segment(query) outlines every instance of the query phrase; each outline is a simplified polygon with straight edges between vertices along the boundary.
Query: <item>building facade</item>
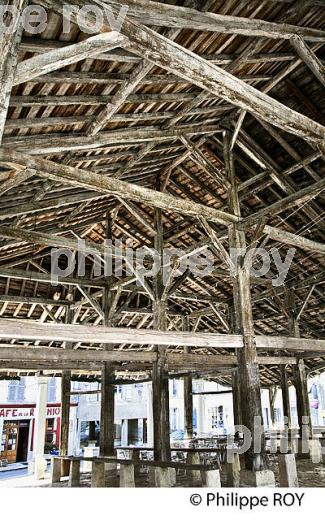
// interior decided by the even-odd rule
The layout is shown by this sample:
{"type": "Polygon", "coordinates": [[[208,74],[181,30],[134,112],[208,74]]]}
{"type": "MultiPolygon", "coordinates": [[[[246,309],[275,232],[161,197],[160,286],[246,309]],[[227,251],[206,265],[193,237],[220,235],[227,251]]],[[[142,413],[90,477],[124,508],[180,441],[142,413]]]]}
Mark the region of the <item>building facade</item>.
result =
{"type": "MultiPolygon", "coordinates": [[[[9,463],[29,461],[33,459],[34,435],[36,408],[37,378],[23,376],[20,380],[0,381],[0,424],[1,442],[0,457],[9,463]]],[[[116,385],[115,390],[115,446],[142,445],[153,446],[152,383],[116,385]]],[[[216,383],[196,379],[193,383],[193,430],[196,437],[230,434],[234,428],[234,422],[232,392],[216,383]]],[[[71,399],[69,433],[69,454],[79,455],[86,446],[99,446],[100,412],[100,383],[73,382],[71,388],[72,394],[71,399]]],[[[48,378],[47,387],[47,403],[44,448],[44,453],[48,454],[59,445],[61,420],[61,378],[48,378]]],[[[184,420],[184,387],[181,379],[173,379],[169,381],[170,404],[170,422],[171,438],[175,441],[183,439],[185,427],[184,420]]],[[[325,373],[322,376],[309,380],[309,398],[313,425],[325,425],[325,373]]],[[[274,424],[272,419],[269,390],[262,390],[261,394],[264,425],[266,429],[282,427],[284,423],[281,390],[278,388],[274,401],[274,424]]],[[[294,386],[290,388],[291,422],[292,426],[298,425],[294,386]]]]}

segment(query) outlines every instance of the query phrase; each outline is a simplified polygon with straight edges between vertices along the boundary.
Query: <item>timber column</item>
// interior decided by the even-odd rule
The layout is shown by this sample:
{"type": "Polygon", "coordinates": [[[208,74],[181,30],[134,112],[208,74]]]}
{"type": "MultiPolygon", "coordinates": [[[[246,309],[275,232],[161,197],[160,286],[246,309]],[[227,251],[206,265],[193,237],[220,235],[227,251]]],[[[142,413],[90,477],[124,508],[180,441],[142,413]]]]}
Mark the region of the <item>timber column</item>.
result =
{"type": "MultiPolygon", "coordinates": [[[[69,443],[69,433],[70,411],[70,403],[71,381],[71,370],[63,370],[61,378],[61,417],[60,440],[60,455],[64,456],[68,455],[69,443]]],[[[69,474],[70,465],[69,461],[61,460],[61,476],[68,476],[69,474]]],[[[69,324],[72,320],[72,312],[70,307],[66,307],[65,323],[69,324]]],[[[65,349],[72,349],[72,343],[66,341],[65,349]]],[[[71,296],[68,292],[67,299],[71,299],[71,296]]]]}
{"type": "MultiPolygon", "coordinates": [[[[152,376],[154,436],[154,459],[164,461],[170,460],[170,430],[169,407],[169,389],[168,368],[166,352],[166,347],[158,345],[155,349],[157,353],[157,361],[153,363],[152,376]]],[[[155,299],[153,303],[153,325],[156,330],[167,331],[167,315],[168,303],[163,297],[163,291],[164,287],[163,280],[163,232],[162,213],[160,209],[155,209],[155,226],[156,230],[155,241],[155,249],[161,259],[161,266],[154,279],[154,293],[155,299]]],[[[157,184],[157,190],[160,190],[159,181],[157,184]]]]}
{"type": "MultiPolygon", "coordinates": [[[[193,439],[193,395],[192,391],[193,385],[193,379],[191,374],[184,376],[183,380],[184,396],[184,421],[185,439],[193,439]]],[[[188,317],[183,317],[183,331],[189,331],[190,329],[188,317]]],[[[189,346],[184,346],[184,353],[189,353],[191,349],[189,346]]]]}
{"type": "MultiPolygon", "coordinates": [[[[293,376],[296,393],[297,411],[300,436],[304,432],[309,439],[312,431],[311,417],[308,394],[307,379],[305,368],[304,360],[297,358],[297,364],[293,366],[293,376]]],[[[297,316],[296,302],[294,293],[291,289],[285,292],[285,304],[288,314],[289,337],[300,337],[299,322],[297,316]]]]}
{"type": "MultiPolygon", "coordinates": [[[[262,431],[259,453],[254,453],[255,425],[256,420],[262,422],[262,414],[259,371],[255,339],[250,287],[250,277],[249,266],[245,266],[244,255],[236,254],[235,275],[233,281],[235,327],[243,336],[244,347],[237,350],[240,391],[240,402],[243,425],[248,428],[252,436],[252,444],[245,454],[245,461],[246,469],[256,471],[264,469],[265,463],[265,444],[264,435],[262,431]]],[[[226,131],[224,135],[224,158],[226,174],[230,184],[228,198],[230,211],[236,216],[240,217],[241,215],[237,184],[235,176],[234,160],[230,145],[231,139],[230,131],[226,131]]],[[[230,248],[235,248],[238,253],[241,249],[246,252],[246,240],[244,228],[239,224],[229,225],[229,242],[230,248]]]]}
{"type": "MultiPolygon", "coordinates": [[[[114,455],[114,438],[115,434],[114,419],[114,415],[115,405],[114,401],[115,391],[114,385],[115,377],[115,372],[112,363],[104,362],[102,366],[101,375],[101,405],[100,428],[100,455],[105,456],[110,456],[114,455]]],[[[110,314],[110,310],[112,305],[112,293],[109,286],[111,279],[111,275],[106,278],[106,283],[103,294],[103,302],[104,324],[106,326],[112,326],[112,322],[110,314]]],[[[110,214],[107,215],[106,234],[106,241],[112,241],[113,237],[112,232],[112,219],[110,214]]],[[[104,345],[104,350],[114,350],[114,345],[104,345]]],[[[109,247],[108,242],[106,247],[109,247]]]]}
{"type": "Polygon", "coordinates": [[[285,364],[284,366],[283,364],[280,369],[281,384],[282,398],[283,410],[284,422],[286,417],[287,420],[287,427],[290,428],[291,426],[291,418],[290,401],[289,390],[287,373],[285,364]]]}

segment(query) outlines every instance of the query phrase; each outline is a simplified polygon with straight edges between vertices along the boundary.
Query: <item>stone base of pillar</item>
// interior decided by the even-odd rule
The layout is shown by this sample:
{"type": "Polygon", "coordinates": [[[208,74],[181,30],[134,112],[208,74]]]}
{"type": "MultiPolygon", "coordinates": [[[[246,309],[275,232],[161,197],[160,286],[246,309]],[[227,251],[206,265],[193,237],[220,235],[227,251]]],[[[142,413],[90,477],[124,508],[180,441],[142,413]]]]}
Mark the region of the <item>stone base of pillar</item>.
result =
{"type": "MultiPolygon", "coordinates": [[[[99,448],[95,446],[89,446],[84,448],[84,456],[85,458],[90,457],[94,457],[99,456],[99,448]]],[[[82,467],[83,471],[86,472],[91,472],[92,470],[92,462],[88,461],[84,461],[82,467]]]]}
{"type": "Polygon", "coordinates": [[[320,442],[319,439],[311,439],[309,441],[310,457],[312,462],[317,464],[318,463],[322,462],[322,447],[320,442]]]}
{"type": "Polygon", "coordinates": [[[80,487],[80,460],[72,460],[70,463],[69,481],[68,486],[69,487],[80,487]]]}
{"type": "Polygon", "coordinates": [[[321,445],[322,457],[322,462],[325,463],[325,438],[323,437],[319,439],[320,445],[321,445]]]}
{"type": "Polygon", "coordinates": [[[233,456],[233,462],[226,462],[227,483],[227,487],[239,487],[240,481],[240,472],[241,466],[240,461],[240,457],[238,453],[234,453],[233,456]]]}
{"type": "Polygon", "coordinates": [[[299,487],[297,473],[296,462],[294,454],[281,454],[278,456],[279,466],[279,481],[280,487],[299,487]]]}
{"type": "Polygon", "coordinates": [[[297,459],[309,459],[310,457],[310,440],[308,439],[303,439],[299,438],[297,439],[293,439],[292,442],[292,450],[294,454],[295,454],[297,459]]]}
{"type": "Polygon", "coordinates": [[[57,483],[59,483],[61,478],[61,460],[59,459],[54,458],[52,459],[51,468],[51,480],[52,484],[57,483]]]}
{"type": "Polygon", "coordinates": [[[213,488],[217,488],[221,487],[220,471],[218,470],[201,470],[202,486],[204,487],[213,488]]]}
{"type": "MultiPolygon", "coordinates": [[[[195,464],[200,464],[200,457],[199,453],[195,452],[190,452],[187,454],[187,458],[186,463],[190,465],[195,464]]],[[[201,474],[200,470],[186,470],[186,473],[195,481],[201,481],[201,474]]]]}
{"type": "Polygon", "coordinates": [[[36,454],[34,461],[34,473],[36,480],[40,480],[45,478],[46,471],[47,467],[47,462],[43,455],[42,457],[42,455],[37,456],[36,454]]]}
{"type": "Polygon", "coordinates": [[[117,478],[117,462],[108,462],[110,463],[105,463],[105,481],[107,486],[110,487],[114,487],[116,486],[117,478]]]}
{"type": "Polygon", "coordinates": [[[240,473],[240,482],[246,487],[275,487],[275,480],[274,473],[269,470],[252,471],[246,470],[242,470],[240,473]]]}
{"type": "Polygon", "coordinates": [[[169,468],[149,467],[149,487],[174,487],[176,484],[176,472],[175,468],[169,468]]]}
{"type": "Polygon", "coordinates": [[[105,487],[105,463],[101,462],[94,461],[92,464],[91,485],[91,487],[105,487]]]}
{"type": "Polygon", "coordinates": [[[135,476],[134,465],[130,464],[121,464],[120,467],[120,487],[125,488],[131,487],[135,487],[135,476]]]}

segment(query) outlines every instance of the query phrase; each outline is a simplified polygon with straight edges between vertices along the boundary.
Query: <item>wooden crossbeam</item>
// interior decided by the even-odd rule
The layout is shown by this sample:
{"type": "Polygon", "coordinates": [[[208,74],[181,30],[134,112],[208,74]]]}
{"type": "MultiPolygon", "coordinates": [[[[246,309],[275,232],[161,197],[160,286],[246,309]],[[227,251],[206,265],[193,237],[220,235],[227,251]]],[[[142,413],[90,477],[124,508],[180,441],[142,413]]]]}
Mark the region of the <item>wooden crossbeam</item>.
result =
{"type": "Polygon", "coordinates": [[[88,136],[81,134],[59,134],[34,136],[16,137],[6,137],[2,140],[4,146],[36,155],[46,155],[50,154],[76,150],[87,150],[96,149],[112,145],[134,145],[135,143],[162,142],[178,138],[180,134],[186,134],[193,136],[205,134],[211,135],[222,131],[218,125],[207,125],[200,123],[196,125],[185,124],[169,129],[159,129],[153,126],[126,128],[109,131],[104,131],[94,136],[88,136]]]}
{"type": "MultiPolygon", "coordinates": [[[[248,85],[222,69],[210,63],[154,31],[137,22],[135,22],[127,17],[124,21],[121,31],[130,39],[130,47],[133,52],[148,60],[202,88],[255,115],[291,133],[298,135],[302,138],[324,144],[325,136],[325,129],[317,123],[287,107],[269,96],[248,85]]],[[[63,15],[64,0],[54,0],[49,3],[50,8],[63,15]]],[[[91,4],[103,9],[103,3],[96,0],[89,0],[91,4]]],[[[74,0],[74,4],[80,7],[85,4],[82,0],[74,0]]],[[[247,31],[254,29],[248,29],[250,22],[256,21],[244,19],[247,31]]],[[[95,20],[89,14],[87,21],[92,24],[95,20]]],[[[324,35],[320,35],[320,40],[324,41],[324,35]]],[[[205,14],[198,13],[200,18],[205,14]]],[[[71,19],[77,21],[72,14],[71,19]]]]}
{"type": "MultiPolygon", "coordinates": [[[[41,283],[53,283],[53,279],[50,274],[34,271],[28,271],[17,269],[7,269],[0,267],[0,277],[17,279],[29,281],[33,281],[41,283]]],[[[77,278],[71,277],[60,277],[58,284],[61,285],[81,286],[98,288],[99,287],[103,287],[106,283],[101,279],[91,279],[84,277],[77,278]]]]}
{"type": "MultiPolygon", "coordinates": [[[[199,215],[209,221],[225,225],[241,221],[241,219],[230,214],[201,204],[162,193],[157,197],[156,191],[116,179],[105,177],[94,173],[90,176],[88,171],[71,167],[10,150],[0,147],[0,160],[15,165],[25,166],[37,170],[38,174],[50,179],[74,186],[78,186],[91,190],[97,190],[104,194],[109,194],[178,213],[195,217],[199,215]]],[[[1,233],[8,238],[15,238],[56,246],[71,247],[71,239],[60,238],[60,243],[56,235],[42,234],[33,231],[29,233],[22,229],[6,226],[0,226],[1,233]]],[[[319,243],[279,229],[271,226],[264,226],[263,232],[275,240],[312,251],[324,253],[324,245],[319,243]]],[[[296,203],[297,199],[308,196],[321,188],[324,182],[323,180],[302,190],[271,206],[273,208],[284,207],[290,203],[296,203]]],[[[266,208],[245,219],[247,227],[254,227],[255,223],[271,211],[266,208]]],[[[96,246],[101,253],[102,249],[94,244],[90,244],[95,250],[96,246]]],[[[76,244],[72,246],[75,250],[76,244]]]]}
{"type": "Polygon", "coordinates": [[[294,48],[299,56],[322,84],[325,87],[325,67],[317,57],[313,51],[307,46],[303,39],[299,36],[295,36],[290,39],[291,44],[294,48]]]}
{"type": "Polygon", "coordinates": [[[306,250],[312,251],[316,253],[325,254],[325,244],[306,238],[302,236],[291,233],[271,226],[265,225],[263,231],[267,235],[273,240],[306,250]]]}
{"type": "Polygon", "coordinates": [[[89,38],[81,42],[54,50],[23,61],[17,66],[16,73],[13,81],[13,85],[18,85],[40,76],[69,65],[95,56],[100,53],[109,51],[117,47],[125,46],[127,42],[127,38],[123,37],[120,33],[113,31],[109,33],[103,33],[89,38]]]}
{"type": "Polygon", "coordinates": [[[33,167],[43,176],[63,183],[99,191],[103,194],[105,193],[168,210],[195,217],[199,214],[208,220],[221,223],[227,225],[232,222],[238,222],[237,218],[227,213],[203,205],[162,193],[158,197],[156,191],[136,185],[130,184],[121,180],[102,176],[94,173],[90,175],[88,171],[75,168],[16,152],[2,148],[0,151],[0,160],[29,167],[33,167]]]}
{"type": "MultiPolygon", "coordinates": [[[[210,13],[209,12],[203,13],[195,9],[167,4],[163,4],[148,0],[124,0],[120,2],[108,0],[103,2],[111,7],[116,15],[123,4],[128,6],[128,17],[144,25],[162,26],[170,28],[187,29],[216,32],[224,34],[238,34],[251,37],[255,36],[278,39],[288,39],[294,35],[301,35],[305,40],[316,41],[325,41],[325,31],[286,24],[282,24],[273,22],[267,22],[263,20],[210,13]]],[[[103,5],[102,2],[95,1],[92,3],[103,5]]]]}
{"type": "MultiPolygon", "coordinates": [[[[143,369],[151,369],[152,364],[157,358],[157,352],[110,350],[95,350],[79,349],[75,350],[59,348],[15,346],[9,346],[5,344],[0,344],[0,353],[1,369],[11,369],[28,370],[43,369],[47,370],[78,369],[87,371],[100,370],[103,362],[122,363],[128,363],[125,369],[130,370],[143,366],[143,369]]],[[[233,355],[226,355],[222,354],[214,355],[174,353],[167,353],[167,360],[169,369],[176,369],[181,367],[192,370],[202,367],[208,368],[233,367],[237,366],[237,357],[233,355]]],[[[296,364],[296,359],[288,356],[258,356],[258,362],[264,365],[279,364],[296,364]]]]}
{"type": "MultiPolygon", "coordinates": [[[[118,343],[140,345],[187,346],[221,349],[243,348],[243,341],[241,335],[189,332],[162,331],[147,329],[117,328],[111,327],[97,327],[84,325],[56,324],[41,323],[25,319],[0,319],[0,338],[7,339],[64,342],[99,344],[114,344],[118,343]]],[[[278,336],[256,336],[256,345],[258,349],[280,351],[284,350],[295,351],[310,351],[325,352],[325,340],[319,340],[278,336]]]]}
{"type": "Polygon", "coordinates": [[[125,102],[128,97],[152,69],[152,62],[142,62],[131,75],[131,77],[123,85],[113,97],[112,102],[102,109],[100,113],[96,117],[96,119],[88,128],[87,134],[93,136],[97,134],[102,129],[125,102]]]}
{"type": "Polygon", "coordinates": [[[22,320],[0,319],[0,337],[4,339],[6,338],[25,339],[44,341],[55,341],[60,342],[69,341],[75,343],[81,342],[84,343],[88,342],[92,344],[114,344],[118,343],[129,344],[146,344],[178,346],[188,346],[223,348],[242,348],[242,340],[241,336],[200,333],[180,332],[172,332],[156,331],[148,329],[115,328],[111,327],[97,327],[81,325],[57,324],[50,324],[34,322],[30,320],[22,320]]]}

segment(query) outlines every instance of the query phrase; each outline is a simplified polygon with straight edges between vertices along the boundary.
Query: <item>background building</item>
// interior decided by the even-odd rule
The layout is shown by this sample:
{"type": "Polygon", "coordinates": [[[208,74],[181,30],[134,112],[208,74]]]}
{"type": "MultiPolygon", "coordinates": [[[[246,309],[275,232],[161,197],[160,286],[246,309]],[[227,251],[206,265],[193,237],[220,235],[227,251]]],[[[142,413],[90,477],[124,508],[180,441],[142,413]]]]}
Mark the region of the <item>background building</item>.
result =
{"type": "MultiPolygon", "coordinates": [[[[21,380],[0,381],[0,405],[1,459],[5,459],[10,463],[33,460],[34,423],[35,425],[37,381],[35,377],[22,377],[21,380]]],[[[152,430],[153,426],[151,406],[151,383],[118,385],[115,388],[115,446],[121,446],[146,444],[152,446],[153,438],[152,430]]],[[[228,434],[233,431],[234,424],[232,391],[214,382],[195,380],[193,384],[193,428],[196,436],[228,434]]],[[[79,455],[85,446],[99,446],[100,414],[100,383],[73,382],[72,389],[69,432],[69,454],[79,455]]],[[[49,454],[51,450],[59,445],[60,437],[61,402],[61,378],[48,378],[47,389],[47,407],[45,433],[45,454],[49,454]]],[[[184,387],[181,379],[172,379],[170,383],[170,426],[172,441],[182,440],[184,434],[184,387]]],[[[312,420],[314,425],[325,425],[325,374],[309,380],[309,396],[312,420]]],[[[263,389],[261,394],[264,425],[266,429],[283,426],[283,415],[281,389],[277,389],[274,401],[274,423],[272,419],[269,390],[263,389]]],[[[292,426],[298,425],[294,386],[289,390],[292,426]]]]}

